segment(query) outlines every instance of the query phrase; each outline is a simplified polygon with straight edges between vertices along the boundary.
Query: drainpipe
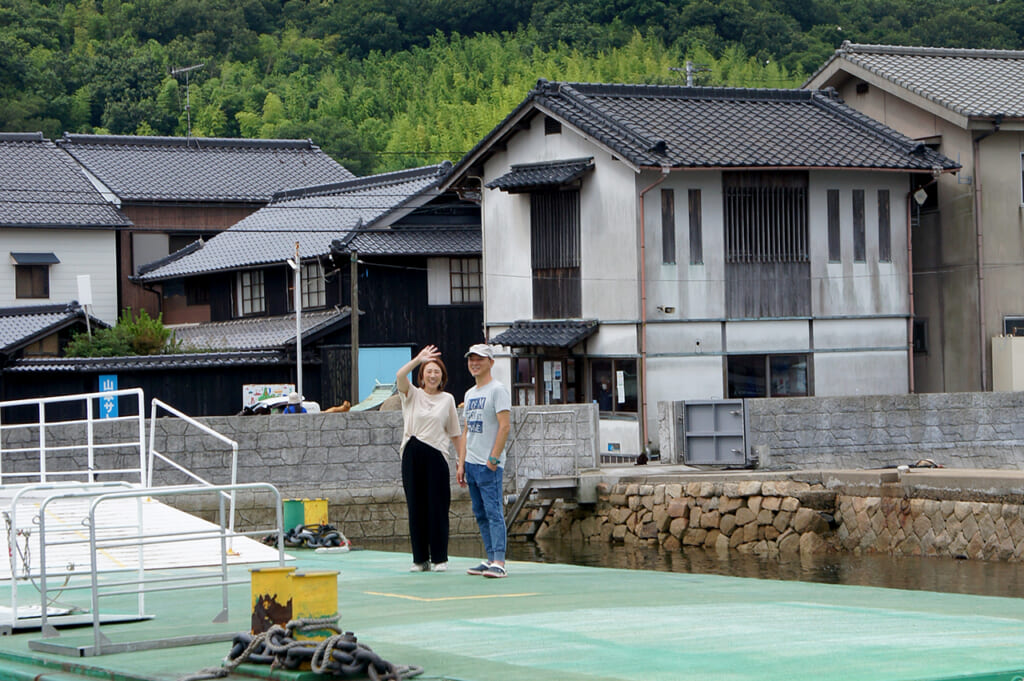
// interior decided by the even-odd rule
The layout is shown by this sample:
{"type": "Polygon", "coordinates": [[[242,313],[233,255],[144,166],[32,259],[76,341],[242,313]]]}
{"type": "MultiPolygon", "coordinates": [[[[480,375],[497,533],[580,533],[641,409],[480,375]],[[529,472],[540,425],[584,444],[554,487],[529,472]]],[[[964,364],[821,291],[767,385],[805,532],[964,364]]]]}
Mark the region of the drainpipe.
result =
{"type": "Polygon", "coordinates": [[[643,452],[648,455],[649,433],[647,418],[647,352],[646,345],[647,333],[646,290],[645,215],[644,198],[647,193],[665,181],[670,171],[669,167],[662,165],[660,178],[639,192],[639,205],[640,209],[639,222],[640,244],[640,315],[641,323],[640,346],[641,363],[640,370],[640,390],[641,404],[640,414],[643,452]]]}
{"type": "Polygon", "coordinates": [[[997,114],[993,121],[993,129],[979,135],[973,139],[974,205],[974,217],[977,246],[977,263],[979,322],[981,391],[987,391],[987,358],[986,321],[984,287],[983,232],[981,193],[982,189],[980,181],[980,142],[999,131],[1004,114],[997,114]]]}
{"type": "Polygon", "coordinates": [[[908,192],[906,202],[907,262],[909,310],[908,323],[908,392],[912,395],[915,391],[914,355],[913,331],[915,311],[914,300],[913,265],[912,231],[911,227],[913,198],[912,192],[908,192]]]}

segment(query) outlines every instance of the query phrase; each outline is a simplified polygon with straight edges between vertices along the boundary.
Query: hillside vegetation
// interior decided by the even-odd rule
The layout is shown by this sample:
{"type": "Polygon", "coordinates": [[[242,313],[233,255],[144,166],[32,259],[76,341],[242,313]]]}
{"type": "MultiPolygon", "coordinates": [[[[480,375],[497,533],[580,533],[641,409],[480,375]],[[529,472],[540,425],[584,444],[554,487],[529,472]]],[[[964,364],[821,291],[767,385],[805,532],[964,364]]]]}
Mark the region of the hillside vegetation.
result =
{"type": "Polygon", "coordinates": [[[56,138],[65,131],[127,134],[186,135],[230,137],[311,138],[357,175],[459,158],[519,102],[540,77],[555,80],[652,83],[685,83],[684,63],[698,64],[697,84],[763,87],[797,87],[844,39],[869,43],[1020,49],[1024,32],[1024,1],[932,0],[924,4],[901,0],[578,0],[284,0],[82,0],[78,2],[0,0],[0,130],[42,132],[56,138]],[[172,70],[203,64],[186,75],[172,70]]]}

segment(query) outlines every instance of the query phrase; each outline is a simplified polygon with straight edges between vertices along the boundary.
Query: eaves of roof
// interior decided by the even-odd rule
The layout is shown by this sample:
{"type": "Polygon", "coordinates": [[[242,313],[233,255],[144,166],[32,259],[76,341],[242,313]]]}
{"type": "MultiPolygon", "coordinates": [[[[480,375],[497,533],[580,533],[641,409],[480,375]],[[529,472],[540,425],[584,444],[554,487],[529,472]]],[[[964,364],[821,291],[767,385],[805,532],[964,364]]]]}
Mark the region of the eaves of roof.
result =
{"type": "MultiPolygon", "coordinates": [[[[19,307],[0,308],[0,354],[8,355],[20,349],[77,323],[85,323],[85,311],[75,300],[70,303],[19,307]]],[[[90,324],[95,328],[107,328],[109,325],[99,319],[89,315],[90,324]]]]}
{"type": "Polygon", "coordinates": [[[569,349],[595,333],[598,328],[598,320],[568,320],[546,321],[522,320],[513,323],[512,327],[492,338],[490,343],[512,347],[549,347],[569,349]]]}
{"type": "Polygon", "coordinates": [[[490,155],[494,148],[516,132],[526,118],[538,112],[551,115],[635,168],[671,169],[706,168],[839,168],[931,172],[936,168],[950,172],[959,165],[842,103],[833,91],[784,90],[572,83],[554,83],[541,80],[518,107],[461,159],[442,189],[455,184],[490,155]]]}
{"type": "MultiPolygon", "coordinates": [[[[246,350],[287,350],[294,347],[296,319],[294,314],[266,317],[247,317],[225,321],[183,325],[170,327],[177,342],[186,350],[246,350]]],[[[349,324],[349,307],[333,310],[305,311],[301,316],[303,343],[310,343],[335,330],[349,324]]]]}
{"type": "MultiPolygon", "coordinates": [[[[285,353],[278,351],[250,351],[242,352],[200,353],[98,358],[37,358],[16,360],[3,369],[1,373],[71,373],[87,371],[96,372],[106,371],[117,372],[184,370],[210,368],[277,366],[295,364],[285,353]]],[[[319,358],[310,358],[314,363],[319,358]]]]}
{"type": "Polygon", "coordinates": [[[1024,118],[1024,51],[942,48],[860,44],[845,41],[821,67],[805,81],[803,87],[807,88],[831,78],[836,71],[843,70],[868,80],[877,79],[878,83],[887,83],[899,90],[922,98],[955,115],[968,119],[991,119],[998,116],[1003,120],[1024,118]]]}
{"type": "Polygon", "coordinates": [[[328,185],[301,188],[279,194],[274,201],[214,237],[192,252],[182,255],[176,254],[138,276],[139,281],[152,282],[210,273],[240,270],[284,262],[285,258],[294,256],[296,242],[300,247],[299,258],[305,260],[330,255],[332,241],[343,238],[354,228],[389,225],[437,196],[439,184],[451,169],[451,163],[389,173],[328,185]]]}
{"type": "Polygon", "coordinates": [[[355,229],[344,239],[339,239],[332,242],[332,254],[341,254],[346,255],[355,252],[362,256],[462,256],[481,255],[482,249],[481,226],[452,227],[440,225],[436,227],[420,226],[413,228],[355,229]]]}

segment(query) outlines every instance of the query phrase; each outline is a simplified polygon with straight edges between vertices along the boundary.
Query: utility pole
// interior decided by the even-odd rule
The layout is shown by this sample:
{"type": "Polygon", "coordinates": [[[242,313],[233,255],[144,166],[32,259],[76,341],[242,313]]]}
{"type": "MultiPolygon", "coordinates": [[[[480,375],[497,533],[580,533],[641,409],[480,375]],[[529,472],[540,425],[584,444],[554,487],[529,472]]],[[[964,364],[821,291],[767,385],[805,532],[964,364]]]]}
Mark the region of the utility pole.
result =
{"type": "Polygon", "coordinates": [[[301,261],[299,255],[299,242],[296,240],[294,260],[289,258],[286,262],[293,270],[294,281],[293,304],[296,316],[296,392],[304,399],[303,387],[302,346],[301,306],[301,261]]]}
{"type": "Polygon", "coordinates": [[[359,372],[358,368],[359,352],[359,316],[358,293],[358,254],[354,251],[350,251],[350,321],[351,343],[351,383],[352,405],[356,404],[360,401],[359,388],[359,372]]]}
{"type": "Polygon", "coordinates": [[[176,77],[180,74],[184,73],[186,78],[186,104],[185,109],[187,116],[187,137],[191,137],[190,101],[190,90],[189,75],[191,71],[204,67],[204,64],[198,64],[193,66],[171,69],[171,75],[176,77]]]}

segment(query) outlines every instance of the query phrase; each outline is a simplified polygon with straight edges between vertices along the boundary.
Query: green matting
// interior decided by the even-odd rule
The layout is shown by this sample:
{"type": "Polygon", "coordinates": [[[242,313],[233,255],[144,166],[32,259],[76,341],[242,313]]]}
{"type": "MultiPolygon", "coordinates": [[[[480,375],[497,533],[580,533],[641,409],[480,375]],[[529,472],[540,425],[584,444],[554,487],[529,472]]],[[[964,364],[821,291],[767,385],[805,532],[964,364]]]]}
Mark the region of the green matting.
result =
{"type": "MultiPolygon", "coordinates": [[[[452,558],[448,573],[408,573],[409,555],[370,551],[323,555],[292,550],[298,569],[338,569],[341,624],[388,661],[424,667],[422,678],[468,681],[519,681],[541,679],[568,681],[712,681],[755,680],[934,681],[959,678],[980,681],[1024,681],[1024,600],[875,588],[513,562],[507,580],[470,577],[462,571],[476,560],[452,558]]],[[[0,679],[100,677],[113,679],[170,681],[220,663],[229,648],[225,642],[79,658],[29,650],[28,641],[42,638],[37,630],[0,638],[0,679]]],[[[220,594],[214,590],[148,595],[146,603],[153,620],[103,626],[103,633],[113,642],[248,630],[250,600],[249,585],[231,587],[231,612],[228,624],[209,623],[220,610],[220,594]]],[[[245,665],[228,678],[310,679],[312,674],[281,673],[245,665]]],[[[57,641],[70,646],[92,644],[91,628],[63,629],[57,641]]],[[[232,574],[244,579],[248,568],[236,567],[232,574]]]]}

